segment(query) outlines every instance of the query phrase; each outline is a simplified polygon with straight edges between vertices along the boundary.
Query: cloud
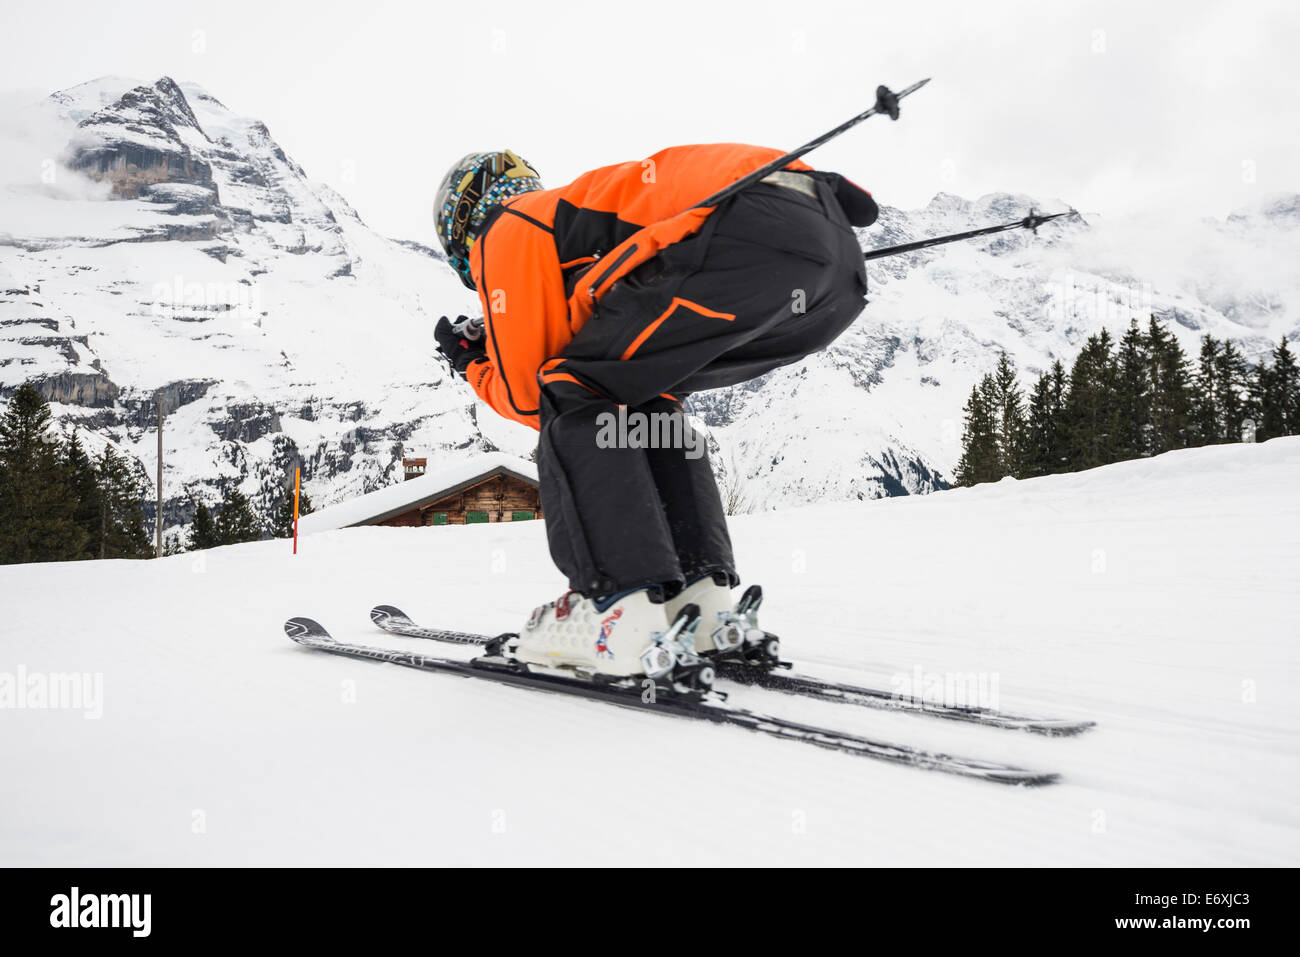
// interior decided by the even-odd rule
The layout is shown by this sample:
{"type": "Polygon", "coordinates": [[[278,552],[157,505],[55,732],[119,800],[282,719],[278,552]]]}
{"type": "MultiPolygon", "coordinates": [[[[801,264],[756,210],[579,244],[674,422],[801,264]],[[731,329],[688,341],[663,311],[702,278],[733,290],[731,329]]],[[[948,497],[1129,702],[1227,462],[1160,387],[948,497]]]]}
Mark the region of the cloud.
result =
{"type": "MultiPolygon", "coordinates": [[[[0,93],[0,188],[12,194],[35,195],[67,200],[99,200],[107,198],[111,187],[108,182],[97,182],[66,167],[64,161],[67,145],[75,130],[75,124],[61,117],[52,102],[43,97],[25,92],[0,93]]],[[[0,231],[7,225],[0,219],[0,231]]]]}

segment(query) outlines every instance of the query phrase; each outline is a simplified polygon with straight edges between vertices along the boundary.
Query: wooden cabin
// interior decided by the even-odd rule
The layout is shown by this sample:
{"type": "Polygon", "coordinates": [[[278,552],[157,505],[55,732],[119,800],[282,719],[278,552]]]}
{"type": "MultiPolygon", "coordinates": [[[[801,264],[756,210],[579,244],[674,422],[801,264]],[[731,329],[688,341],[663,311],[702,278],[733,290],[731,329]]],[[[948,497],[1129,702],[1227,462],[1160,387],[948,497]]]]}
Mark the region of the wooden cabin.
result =
{"type": "Polygon", "coordinates": [[[371,523],[387,526],[451,525],[532,520],[543,516],[537,481],[498,468],[489,473],[442,492],[438,498],[419,502],[399,513],[371,523]]]}
{"type": "Polygon", "coordinates": [[[522,521],[543,518],[536,466],[532,463],[500,453],[490,453],[442,467],[422,459],[404,459],[402,481],[303,516],[300,523],[301,534],[367,525],[411,527],[522,521]]]}

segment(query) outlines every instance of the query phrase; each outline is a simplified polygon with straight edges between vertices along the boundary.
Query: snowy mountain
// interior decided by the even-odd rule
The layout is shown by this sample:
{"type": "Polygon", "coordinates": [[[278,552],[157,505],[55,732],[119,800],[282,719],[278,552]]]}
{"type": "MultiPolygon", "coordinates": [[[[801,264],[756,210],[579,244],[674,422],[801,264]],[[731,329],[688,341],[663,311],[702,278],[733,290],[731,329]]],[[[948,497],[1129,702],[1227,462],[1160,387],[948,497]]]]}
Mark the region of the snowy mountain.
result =
{"type": "Polygon", "coordinates": [[[1300,601],[1300,436],[1261,443],[1193,449],[1073,474],[916,496],[802,508],[736,518],[733,533],[741,574],[766,586],[762,620],[803,671],[898,690],[977,680],[1000,709],[1098,722],[1080,737],[1051,738],[733,687],[735,704],[901,744],[1061,772],[1060,784],[1033,790],[995,785],[602,704],[318,654],[290,644],[280,626],[291,615],[316,617],[338,637],[408,652],[470,657],[472,649],[383,635],[366,618],[371,605],[391,601],[425,623],[489,633],[518,629],[531,608],[565,588],[547,553],[543,523],[330,530],[304,538],[297,556],[276,540],[154,560],[0,566],[0,767],[0,859],[17,866],[690,864],[777,865],[1295,866],[1300,860],[1300,747],[1295,646],[1300,601]],[[32,689],[59,676],[90,693],[65,707],[37,706],[32,689]],[[72,595],[94,614],[51,616],[72,595]],[[865,562],[861,543],[888,560],[865,562]]]}
{"type": "MultiPolygon", "coordinates": [[[[869,262],[869,305],[853,327],[824,353],[726,393],[694,400],[715,428],[721,446],[733,448],[748,480],[771,504],[921,492],[941,487],[960,455],[962,405],[973,386],[1005,350],[1027,383],[1059,357],[1069,365],[1087,336],[1106,328],[1119,335],[1133,317],[1144,324],[1151,313],[1167,322],[1191,357],[1205,334],[1236,339],[1250,359],[1257,360],[1284,334],[1294,337],[1300,327],[1300,218],[1299,195],[1276,200],[1223,223],[1206,222],[1178,233],[1167,226],[1063,218],[1044,225],[1035,236],[1025,231],[869,262]]],[[[1067,209],[1066,202],[995,193],[973,202],[941,192],[925,209],[909,212],[883,206],[878,225],[859,233],[864,248],[887,246],[1023,218],[1033,207],[1041,211],[1067,209]]]]}
{"type": "MultiPolygon", "coordinates": [[[[301,457],[310,491],[323,503],[396,480],[403,446],[426,453],[496,447],[478,431],[471,402],[430,356],[436,315],[470,309],[476,301],[429,250],[385,239],[367,228],[339,195],[307,178],[258,121],[237,117],[200,88],[166,79],[144,86],[108,79],[56,94],[32,116],[68,130],[58,176],[84,188],[9,185],[0,227],[0,377],[7,392],[27,378],[41,379],[61,421],[116,443],[152,469],[154,458],[154,395],[161,392],[167,421],[167,523],[187,521],[196,500],[217,498],[221,487],[234,482],[263,503],[280,491],[285,473],[301,457]]],[[[497,433],[526,453],[532,437],[507,425],[497,433]]]]}
{"type": "MultiPolygon", "coordinates": [[[[87,430],[91,447],[111,441],[153,471],[155,395],[168,413],[165,518],[170,526],[187,521],[195,504],[238,484],[264,511],[298,461],[315,503],[325,505],[398,480],[403,451],[445,465],[485,449],[529,456],[535,435],[476,406],[472,394],[433,358],[431,329],[436,316],[476,310],[478,303],[430,248],[378,236],[335,191],[311,181],[258,121],[237,116],[200,87],[163,78],[149,85],[111,76],[55,94],[20,117],[18,136],[59,157],[32,165],[42,172],[0,184],[0,395],[29,378],[39,380],[63,425],[87,430]]],[[[943,486],[959,454],[961,406],[971,386],[1005,349],[1028,374],[1072,353],[1088,334],[1153,312],[1170,320],[1189,350],[1205,331],[1239,340],[1253,358],[1281,334],[1300,330],[1300,289],[1292,264],[1300,257],[1300,195],[1189,230],[1085,220],[1052,222],[1035,237],[1018,233],[870,263],[871,305],[830,351],[755,382],[691,400],[716,442],[718,462],[763,505],[925,492],[943,486]]],[[[884,209],[879,224],[861,235],[864,246],[883,245],[1022,217],[1029,208],[1058,209],[1062,204],[1000,193],[972,201],[941,193],[922,211],[884,209]]]]}

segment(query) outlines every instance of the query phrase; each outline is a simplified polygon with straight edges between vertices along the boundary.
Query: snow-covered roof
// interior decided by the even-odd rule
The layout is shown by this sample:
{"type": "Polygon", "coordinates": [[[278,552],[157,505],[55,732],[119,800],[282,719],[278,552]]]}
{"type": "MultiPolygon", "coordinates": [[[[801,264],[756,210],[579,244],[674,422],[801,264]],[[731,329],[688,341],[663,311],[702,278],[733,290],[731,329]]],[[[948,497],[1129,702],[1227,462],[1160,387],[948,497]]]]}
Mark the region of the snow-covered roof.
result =
{"type": "Polygon", "coordinates": [[[301,517],[298,532],[303,535],[361,525],[374,524],[413,508],[422,503],[439,499],[497,474],[509,474],[535,485],[538,481],[536,465],[522,459],[501,453],[489,453],[431,472],[322,509],[301,517]]]}

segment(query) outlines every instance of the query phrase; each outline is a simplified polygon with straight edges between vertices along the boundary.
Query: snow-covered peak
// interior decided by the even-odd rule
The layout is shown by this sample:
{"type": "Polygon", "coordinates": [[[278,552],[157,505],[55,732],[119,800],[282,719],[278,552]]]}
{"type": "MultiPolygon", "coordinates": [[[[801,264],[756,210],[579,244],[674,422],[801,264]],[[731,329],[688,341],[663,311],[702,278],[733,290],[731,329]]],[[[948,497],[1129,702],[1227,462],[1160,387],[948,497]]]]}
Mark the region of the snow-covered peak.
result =
{"type": "Polygon", "coordinates": [[[1233,226],[1256,227],[1269,225],[1284,229],[1292,229],[1300,227],[1300,193],[1274,193],[1256,203],[1237,210],[1228,216],[1227,223],[1233,226]]]}
{"type": "Polygon", "coordinates": [[[113,104],[128,91],[146,84],[136,78],[111,75],[97,78],[51,94],[47,99],[56,106],[60,117],[74,124],[79,123],[94,113],[113,104]]]}
{"type": "Polygon", "coordinates": [[[154,183],[178,183],[212,188],[211,167],[203,155],[210,144],[180,87],[171,79],[165,76],[152,85],[131,88],[110,104],[81,119],[69,144],[68,165],[93,177],[111,182],[115,195],[136,199],[154,183]]]}
{"type": "MultiPolygon", "coordinates": [[[[444,464],[447,448],[463,458],[509,441],[510,428],[485,441],[474,423],[470,397],[447,385],[446,371],[432,359],[432,324],[441,312],[467,312],[475,303],[446,265],[423,250],[375,235],[337,192],[315,181],[280,147],[262,121],[237,115],[201,87],[163,77],[151,83],[108,77],[48,97],[41,117],[62,123],[67,169],[58,173],[59,182],[75,180],[77,171],[104,186],[71,200],[34,184],[7,194],[0,250],[0,395],[29,377],[43,384],[65,426],[84,428],[151,462],[150,410],[159,395],[169,415],[166,491],[169,524],[187,520],[198,500],[211,502],[236,483],[263,508],[279,496],[285,471],[300,462],[319,505],[386,485],[407,438],[411,452],[444,464]]],[[[527,440],[511,450],[528,454],[527,440]]]]}

